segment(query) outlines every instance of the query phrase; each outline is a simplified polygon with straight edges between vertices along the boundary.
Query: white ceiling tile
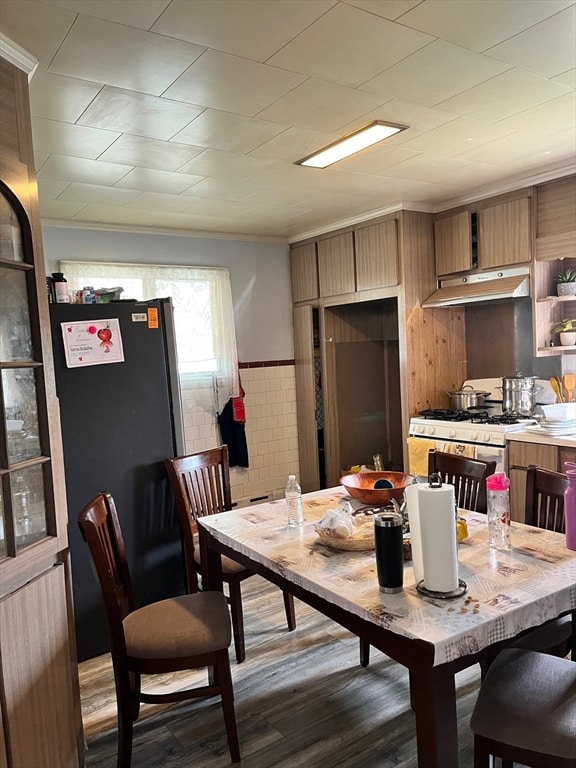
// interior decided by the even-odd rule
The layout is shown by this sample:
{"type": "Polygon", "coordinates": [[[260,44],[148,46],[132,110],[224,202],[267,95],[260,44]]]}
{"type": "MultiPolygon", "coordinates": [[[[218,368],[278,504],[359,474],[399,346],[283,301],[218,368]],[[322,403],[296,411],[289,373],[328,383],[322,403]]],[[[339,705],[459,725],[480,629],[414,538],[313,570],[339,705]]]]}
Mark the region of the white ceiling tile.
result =
{"type": "Polygon", "coordinates": [[[207,109],[192,122],[173,137],[174,141],[243,154],[258,147],[269,139],[281,133],[286,130],[286,126],[261,120],[211,109],[207,109]]]}
{"type": "Polygon", "coordinates": [[[54,56],[76,18],[74,13],[30,0],[2,0],[0,11],[0,29],[2,33],[38,59],[42,65],[47,66],[54,56]]]}
{"type": "MultiPolygon", "coordinates": [[[[516,173],[519,175],[533,172],[542,168],[544,163],[553,170],[556,167],[565,169],[570,165],[573,173],[576,172],[574,165],[574,147],[576,147],[576,131],[572,128],[554,137],[554,141],[552,146],[539,148],[539,150],[511,163],[506,166],[509,175],[516,173]]],[[[565,175],[565,170],[562,175],[565,175]]]]}
{"type": "Polygon", "coordinates": [[[123,206],[115,207],[110,205],[88,204],[81,210],[82,221],[93,222],[98,222],[121,225],[150,226],[145,223],[149,220],[149,212],[141,209],[131,209],[123,206]]]}
{"type": "MultiPolygon", "coordinates": [[[[459,158],[477,162],[504,165],[508,164],[535,152],[539,152],[539,148],[544,149],[542,139],[520,130],[514,133],[479,147],[460,153],[459,158]]],[[[550,141],[554,144],[556,138],[552,137],[550,141]]]]}
{"type": "Polygon", "coordinates": [[[333,132],[338,131],[341,126],[360,117],[370,110],[376,109],[383,102],[383,96],[367,93],[335,84],[325,82],[315,79],[310,79],[277,101],[258,115],[260,118],[283,124],[291,125],[314,130],[333,132]]]}
{"type": "Polygon", "coordinates": [[[119,137],[119,133],[62,122],[40,118],[32,118],[32,127],[34,146],[43,151],[62,155],[66,154],[76,157],[95,159],[119,137]]]}
{"type": "Polygon", "coordinates": [[[42,166],[37,177],[42,178],[108,185],[113,185],[123,176],[131,170],[131,166],[112,163],[107,163],[96,160],[57,155],[52,154],[42,166]]]}
{"type": "Polygon", "coordinates": [[[194,218],[188,214],[169,211],[156,210],[154,211],[141,212],[141,224],[144,226],[150,226],[174,229],[177,228],[191,230],[195,228],[194,218]],[[148,220],[148,224],[144,223],[148,220]]]}
{"type": "Polygon", "coordinates": [[[179,195],[148,192],[142,192],[136,197],[126,203],[124,207],[144,209],[152,211],[158,210],[163,211],[183,212],[188,210],[191,205],[191,201],[189,197],[180,197],[179,195]]]}
{"type": "Polygon", "coordinates": [[[185,40],[218,50],[262,62],[278,50],[335,4],[335,0],[251,0],[241,2],[231,2],[227,0],[195,0],[194,4],[186,0],[173,0],[153,27],[153,31],[175,38],[185,40]]]}
{"type": "Polygon", "coordinates": [[[197,213],[202,215],[235,216],[242,215],[247,211],[258,206],[251,198],[241,201],[219,200],[197,197],[187,197],[189,208],[187,209],[192,215],[197,213]]]}
{"type": "Polygon", "coordinates": [[[573,68],[561,74],[554,77],[553,80],[556,82],[569,86],[572,90],[576,90],[576,68],[573,68]]]}
{"type": "Polygon", "coordinates": [[[239,155],[208,149],[180,169],[180,172],[234,181],[243,181],[258,171],[268,166],[272,162],[266,159],[239,155]]]}
{"type": "Polygon", "coordinates": [[[469,167],[470,163],[460,159],[449,158],[438,156],[428,153],[409,158],[387,168],[385,176],[395,178],[417,180],[426,182],[435,183],[440,179],[445,182],[445,174],[454,171],[458,171],[464,168],[469,167]]]}
{"type": "Polygon", "coordinates": [[[342,137],[340,134],[316,131],[293,127],[286,130],[279,135],[269,140],[251,152],[251,156],[255,156],[290,162],[294,162],[331,143],[342,137]]]}
{"type": "Polygon", "coordinates": [[[511,66],[506,64],[446,42],[438,40],[408,57],[362,85],[362,89],[429,107],[439,104],[449,97],[489,79],[503,72],[511,66]]]}
{"type": "Polygon", "coordinates": [[[576,6],[572,6],[490,49],[487,53],[495,58],[546,77],[552,77],[562,73],[574,66],[576,62],[576,6]]]}
{"type": "Polygon", "coordinates": [[[129,2],[114,0],[39,0],[44,3],[71,11],[142,29],[148,30],[169,4],[171,0],[129,0],[129,2]]]}
{"type": "Polygon", "coordinates": [[[84,208],[86,204],[78,202],[66,202],[47,198],[39,199],[39,208],[41,217],[52,219],[70,219],[84,208]]]}
{"type": "Polygon", "coordinates": [[[38,67],[30,83],[31,116],[72,123],[77,120],[102,88],[101,84],[78,79],[49,74],[38,67]]]}
{"type": "Polygon", "coordinates": [[[402,146],[405,148],[453,157],[471,148],[485,144],[509,134],[510,131],[494,126],[464,118],[460,118],[450,123],[439,127],[427,133],[410,140],[402,146]]]}
{"type": "Polygon", "coordinates": [[[88,16],[78,16],[66,38],[48,67],[48,72],[104,83],[153,95],[161,95],[205,50],[201,46],[166,38],[160,35],[88,16]]]}
{"type": "Polygon", "coordinates": [[[203,108],[183,104],[166,99],[106,86],[99,94],[77,122],[83,125],[134,134],[154,139],[169,139],[202,112],[203,108]]]}
{"type": "Polygon", "coordinates": [[[516,131],[522,131],[539,136],[548,136],[553,135],[564,129],[574,126],[576,119],[576,94],[572,92],[565,95],[521,112],[498,123],[499,127],[516,131]]]}
{"type": "Polygon", "coordinates": [[[310,201],[313,208],[316,193],[312,190],[307,191],[301,188],[295,189],[276,187],[266,187],[258,184],[258,190],[251,199],[255,202],[264,205],[266,208],[278,206],[288,206],[303,205],[308,211],[309,205],[305,205],[306,201],[310,201]]]}
{"type": "Polygon", "coordinates": [[[118,205],[123,205],[138,195],[139,191],[135,189],[119,189],[106,186],[92,184],[88,184],[73,182],[59,195],[59,200],[72,202],[76,201],[87,204],[118,205]]]}
{"type": "Polygon", "coordinates": [[[46,152],[42,152],[39,150],[34,149],[34,153],[35,169],[38,174],[39,169],[43,166],[50,156],[50,153],[46,152]]]}
{"type": "Polygon", "coordinates": [[[438,106],[443,110],[489,123],[497,122],[544,102],[554,99],[567,93],[568,87],[520,69],[512,69],[492,79],[443,102],[438,106]]]}
{"type": "Polygon", "coordinates": [[[132,170],[116,183],[116,187],[146,191],[154,191],[171,194],[177,194],[194,186],[203,180],[203,176],[138,167],[132,170]]]}
{"type": "Polygon", "coordinates": [[[48,179],[38,179],[38,188],[39,196],[43,199],[55,199],[69,186],[69,182],[65,181],[52,180],[48,179]]]}
{"type": "Polygon", "coordinates": [[[353,121],[342,129],[345,134],[357,130],[372,120],[379,120],[408,126],[408,129],[392,136],[386,140],[386,144],[396,144],[403,143],[417,134],[423,133],[455,120],[455,114],[425,107],[399,99],[392,99],[376,110],[363,115],[361,119],[353,121]]]}
{"type": "Polygon", "coordinates": [[[499,43],[561,10],[571,4],[573,0],[491,0],[427,0],[423,2],[402,16],[401,23],[437,37],[480,52],[499,43]]]}
{"type": "Polygon", "coordinates": [[[170,141],[165,141],[126,134],[123,134],[114,144],[101,155],[99,159],[109,162],[118,162],[140,167],[153,168],[173,172],[205,150],[201,147],[195,147],[170,141]]]}
{"type": "Polygon", "coordinates": [[[304,76],[213,50],[208,50],[164,93],[164,97],[248,116],[254,116],[266,107],[305,80],[304,76]]]}
{"type": "Polygon", "coordinates": [[[237,182],[226,180],[211,178],[205,178],[197,184],[181,193],[183,195],[209,198],[220,200],[240,201],[256,195],[260,191],[260,186],[247,182],[237,182]]]}
{"type": "Polygon", "coordinates": [[[391,20],[394,20],[406,13],[409,10],[419,4],[423,0],[343,0],[349,5],[362,9],[391,20]]]}
{"type": "Polygon", "coordinates": [[[346,86],[358,86],[388,67],[431,42],[433,38],[420,32],[399,26],[387,20],[350,6],[339,4],[299,34],[280,51],[269,59],[269,63],[281,67],[346,86]]]}
{"type": "Polygon", "coordinates": [[[392,145],[390,146],[383,142],[383,143],[366,149],[356,155],[346,159],[333,166],[336,169],[355,173],[370,174],[380,174],[393,165],[416,156],[420,153],[416,150],[412,150],[406,149],[392,145]]]}

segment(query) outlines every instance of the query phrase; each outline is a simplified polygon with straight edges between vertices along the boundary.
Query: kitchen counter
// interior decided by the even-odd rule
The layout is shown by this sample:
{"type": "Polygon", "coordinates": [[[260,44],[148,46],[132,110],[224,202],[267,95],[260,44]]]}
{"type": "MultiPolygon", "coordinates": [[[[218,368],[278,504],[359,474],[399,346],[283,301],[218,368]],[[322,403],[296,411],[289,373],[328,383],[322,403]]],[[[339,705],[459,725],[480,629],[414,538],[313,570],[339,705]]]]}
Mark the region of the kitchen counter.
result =
{"type": "Polygon", "coordinates": [[[506,434],[506,438],[507,442],[514,441],[545,445],[550,446],[554,446],[570,448],[576,448],[576,436],[564,435],[566,436],[558,436],[540,435],[524,431],[510,432],[506,434]]]}

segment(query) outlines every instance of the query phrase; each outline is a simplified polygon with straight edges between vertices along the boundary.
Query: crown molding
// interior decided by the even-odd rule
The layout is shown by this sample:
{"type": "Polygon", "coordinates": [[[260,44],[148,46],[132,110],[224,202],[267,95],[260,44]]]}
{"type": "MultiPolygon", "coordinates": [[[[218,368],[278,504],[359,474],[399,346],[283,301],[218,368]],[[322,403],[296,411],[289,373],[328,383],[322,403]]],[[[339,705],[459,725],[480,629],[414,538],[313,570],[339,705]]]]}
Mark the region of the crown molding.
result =
{"type": "Polygon", "coordinates": [[[0,32],[0,56],[27,74],[30,82],[39,63],[36,58],[0,32]]]}
{"type": "Polygon", "coordinates": [[[43,227],[74,229],[94,231],[106,231],[123,233],[181,237],[207,239],[228,240],[252,242],[286,243],[287,239],[283,237],[252,235],[195,230],[184,230],[180,228],[140,227],[128,225],[111,225],[94,222],[86,222],[64,219],[54,219],[41,217],[41,223],[43,227]]]}

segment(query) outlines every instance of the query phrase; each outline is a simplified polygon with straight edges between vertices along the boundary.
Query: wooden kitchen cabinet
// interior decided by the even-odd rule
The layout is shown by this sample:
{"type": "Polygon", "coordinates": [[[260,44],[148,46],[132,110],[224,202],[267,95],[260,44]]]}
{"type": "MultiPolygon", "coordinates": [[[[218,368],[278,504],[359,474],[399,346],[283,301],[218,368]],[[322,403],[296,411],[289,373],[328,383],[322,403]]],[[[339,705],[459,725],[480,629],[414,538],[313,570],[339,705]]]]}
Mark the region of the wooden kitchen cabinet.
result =
{"type": "Polygon", "coordinates": [[[331,237],[317,241],[319,290],[320,297],[328,297],[351,293],[356,291],[354,244],[352,231],[331,237]]]}
{"type": "Polygon", "coordinates": [[[354,230],[354,239],[356,266],[356,287],[358,291],[397,285],[398,281],[398,248],[397,225],[396,218],[354,230]]]}
{"type": "Polygon", "coordinates": [[[576,269],[576,175],[563,178],[536,187],[536,225],[535,258],[533,270],[533,321],[534,355],[538,357],[559,355],[576,351],[576,346],[566,347],[560,346],[558,336],[551,334],[550,330],[553,324],[564,318],[576,316],[576,296],[557,296],[556,275],[570,268],[576,269]]]}
{"type": "Polygon", "coordinates": [[[318,273],[316,247],[316,242],[304,244],[290,247],[291,284],[292,286],[292,300],[294,303],[313,300],[318,298],[319,293],[318,282],[318,273]]]}
{"type": "Polygon", "coordinates": [[[491,270],[521,264],[528,264],[532,258],[531,198],[527,193],[515,194],[515,199],[488,199],[455,211],[438,214],[434,222],[435,238],[435,257],[437,277],[475,270],[491,270]]]}
{"type": "Polygon", "coordinates": [[[32,143],[27,74],[21,68],[26,58],[20,48],[11,56],[10,41],[4,41],[0,67],[0,90],[3,108],[0,112],[0,350],[0,395],[2,424],[0,434],[0,702],[6,764],[11,768],[77,768],[85,763],[72,612],[67,527],[68,521],[58,400],[55,388],[46,283],[32,143]]]}

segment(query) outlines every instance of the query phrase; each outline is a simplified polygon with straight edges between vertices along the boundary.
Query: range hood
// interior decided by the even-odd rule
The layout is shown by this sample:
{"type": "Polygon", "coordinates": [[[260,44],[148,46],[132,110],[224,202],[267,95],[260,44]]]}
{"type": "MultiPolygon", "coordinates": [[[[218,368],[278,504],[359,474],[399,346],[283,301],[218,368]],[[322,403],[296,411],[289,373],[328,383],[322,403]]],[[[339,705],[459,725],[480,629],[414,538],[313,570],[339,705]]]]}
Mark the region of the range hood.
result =
{"type": "Polygon", "coordinates": [[[491,301],[498,299],[514,298],[528,296],[530,289],[530,273],[528,267],[522,267],[481,273],[469,274],[464,276],[440,281],[438,289],[427,299],[422,304],[423,308],[451,306],[491,301]]]}

